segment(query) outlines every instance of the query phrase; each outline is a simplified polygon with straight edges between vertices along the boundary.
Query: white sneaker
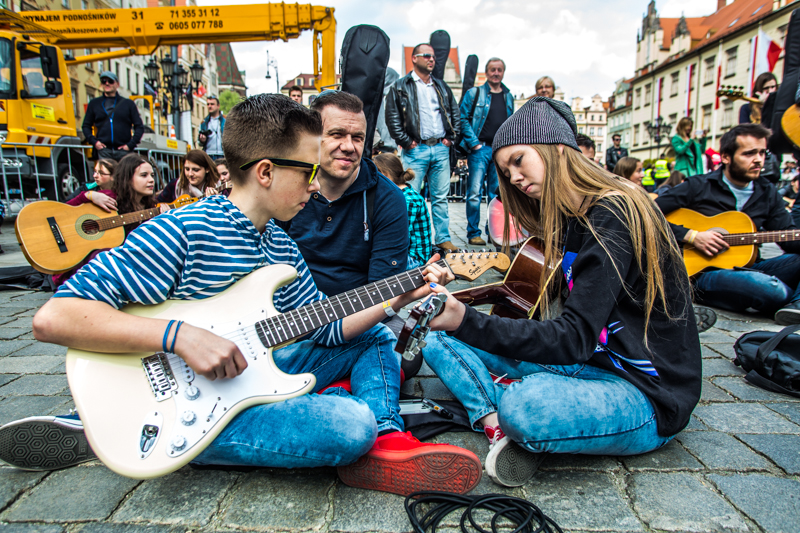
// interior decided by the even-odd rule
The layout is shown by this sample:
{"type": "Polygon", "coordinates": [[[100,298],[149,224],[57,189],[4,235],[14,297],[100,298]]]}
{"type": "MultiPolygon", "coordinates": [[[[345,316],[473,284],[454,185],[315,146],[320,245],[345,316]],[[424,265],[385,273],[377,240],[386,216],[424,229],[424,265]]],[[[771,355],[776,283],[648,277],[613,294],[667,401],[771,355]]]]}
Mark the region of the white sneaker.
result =
{"type": "Polygon", "coordinates": [[[490,442],[490,450],[485,461],[485,471],[494,482],[501,486],[514,487],[523,485],[532,478],[544,458],[544,454],[527,451],[505,435],[499,426],[492,427],[488,426],[483,428],[490,442]]]}
{"type": "Polygon", "coordinates": [[[82,423],[76,414],[65,416],[38,416],[17,420],[0,427],[0,459],[15,467],[27,470],[52,470],[64,468],[97,458],[85,437],[82,423]]]}

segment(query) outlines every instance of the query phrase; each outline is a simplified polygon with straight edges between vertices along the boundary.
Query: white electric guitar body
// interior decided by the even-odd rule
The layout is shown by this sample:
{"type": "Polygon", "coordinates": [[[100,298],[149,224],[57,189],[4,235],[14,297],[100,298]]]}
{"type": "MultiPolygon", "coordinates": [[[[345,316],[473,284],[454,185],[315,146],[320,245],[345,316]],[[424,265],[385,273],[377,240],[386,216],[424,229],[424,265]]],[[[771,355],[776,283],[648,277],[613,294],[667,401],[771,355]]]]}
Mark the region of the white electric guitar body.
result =
{"type": "MultiPolygon", "coordinates": [[[[282,314],[273,307],[273,296],[276,290],[296,278],[296,270],[288,265],[270,265],[249,274],[218,295],[202,300],[170,300],[154,306],[128,305],[122,311],[136,316],[181,320],[214,333],[235,343],[247,360],[248,368],[236,378],[211,381],[193,372],[179,356],[167,353],[149,353],[105,354],[73,349],[67,351],[67,372],[70,388],[92,449],[106,466],[118,474],[138,479],[155,478],[169,473],[187,464],[204,450],[236,414],[251,406],[282,401],[313,391],[316,380],[312,374],[289,375],[278,369],[272,358],[273,348],[310,333],[320,327],[380,303],[424,284],[422,269],[415,269],[282,314]]],[[[491,268],[506,270],[511,262],[502,253],[450,254],[439,263],[463,278],[474,279],[491,268]]]]}

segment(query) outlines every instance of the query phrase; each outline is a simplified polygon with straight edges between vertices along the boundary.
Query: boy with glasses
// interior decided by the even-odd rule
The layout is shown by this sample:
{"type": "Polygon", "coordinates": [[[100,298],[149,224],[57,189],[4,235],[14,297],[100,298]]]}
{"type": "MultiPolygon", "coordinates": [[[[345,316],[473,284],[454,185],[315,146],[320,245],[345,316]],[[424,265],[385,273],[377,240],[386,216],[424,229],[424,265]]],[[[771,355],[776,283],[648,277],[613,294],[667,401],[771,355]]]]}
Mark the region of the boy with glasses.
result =
{"type": "MultiPolygon", "coordinates": [[[[316,287],[298,247],[274,221],[288,221],[303,209],[319,186],[314,178],[319,160],[322,125],[319,114],[281,95],[259,94],[236,105],[229,114],[223,147],[234,186],[228,198],[216,194],[185,208],[164,213],[135,230],[121,247],[101,254],[67,282],[33,319],[36,339],[92,351],[115,352],[159,352],[170,337],[173,352],[199,374],[209,379],[234,379],[249,367],[237,344],[187,322],[170,335],[171,322],[121,313],[118,309],[130,302],[153,304],[170,299],[203,299],[218,294],[246,275],[263,266],[286,263],[297,269],[297,277],[274,293],[273,302],[280,313],[326,298],[316,287]]],[[[421,444],[404,432],[399,412],[400,359],[392,350],[394,338],[377,323],[386,316],[384,306],[396,310],[431,291],[427,285],[319,328],[298,342],[272,352],[277,368],[289,374],[309,372],[316,376],[315,394],[248,408],[237,415],[193,461],[198,464],[296,468],[337,465],[344,481],[352,486],[405,494],[418,490],[471,490],[480,479],[480,461],[470,452],[454,446],[421,444]],[[353,395],[328,385],[349,375],[353,395]]],[[[53,441],[19,442],[31,452],[15,456],[2,446],[0,458],[17,466],[36,470],[64,467],[92,458],[84,435],[80,421],[66,417],[32,417],[0,427],[0,442],[13,442],[20,429],[56,436],[53,441]],[[67,439],[75,443],[74,455],[60,454],[67,439]]],[[[426,280],[435,283],[451,281],[452,274],[433,264],[427,268],[426,280]]]]}
{"type": "Polygon", "coordinates": [[[91,100],[88,105],[82,127],[82,131],[87,141],[94,146],[97,159],[108,158],[118,161],[136,148],[140,141],[144,132],[144,126],[140,115],[133,101],[118,94],[119,83],[116,74],[110,71],[105,71],[100,74],[103,96],[91,100]],[[92,132],[95,127],[96,134],[92,132]]]}

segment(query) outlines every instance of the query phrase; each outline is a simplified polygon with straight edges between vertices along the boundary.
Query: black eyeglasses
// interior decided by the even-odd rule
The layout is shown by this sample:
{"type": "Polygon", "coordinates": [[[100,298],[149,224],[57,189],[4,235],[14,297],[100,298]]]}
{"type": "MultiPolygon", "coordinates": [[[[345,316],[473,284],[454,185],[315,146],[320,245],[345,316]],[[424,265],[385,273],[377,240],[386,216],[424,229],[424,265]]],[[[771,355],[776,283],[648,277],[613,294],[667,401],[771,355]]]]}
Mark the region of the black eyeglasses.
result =
{"type": "Polygon", "coordinates": [[[111,84],[116,83],[112,80],[107,78],[104,78],[100,80],[101,82],[101,84],[111,84]]]}
{"type": "Polygon", "coordinates": [[[311,184],[317,175],[320,165],[300,161],[268,157],[264,157],[249,162],[240,166],[240,170],[246,171],[261,161],[268,160],[278,167],[285,167],[298,168],[311,169],[311,175],[308,183],[311,184]]]}
{"type": "Polygon", "coordinates": [[[426,53],[422,54],[415,54],[414,57],[422,57],[426,59],[428,59],[435,58],[434,54],[426,53]]]}

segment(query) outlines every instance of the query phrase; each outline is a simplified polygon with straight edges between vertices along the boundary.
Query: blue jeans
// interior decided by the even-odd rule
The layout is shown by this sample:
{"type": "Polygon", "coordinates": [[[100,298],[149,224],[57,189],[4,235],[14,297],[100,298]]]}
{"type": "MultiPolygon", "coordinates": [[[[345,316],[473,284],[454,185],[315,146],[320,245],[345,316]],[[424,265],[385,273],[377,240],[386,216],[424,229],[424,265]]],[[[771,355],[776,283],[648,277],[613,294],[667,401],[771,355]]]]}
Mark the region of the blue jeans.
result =
{"type": "Polygon", "coordinates": [[[720,270],[702,273],[696,280],[694,285],[696,300],[702,304],[738,312],[753,309],[768,314],[772,314],[789,303],[800,300],[800,254],[785,254],[774,258],[758,262],[748,269],[720,270]]]}
{"type": "Polygon", "coordinates": [[[480,219],[481,192],[485,177],[487,197],[489,201],[494,198],[498,185],[498,180],[495,167],[493,163],[491,146],[484,145],[478,150],[471,151],[468,156],[468,163],[469,173],[466,205],[467,223],[467,239],[481,236],[480,219]]]}
{"type": "Polygon", "coordinates": [[[613,373],[590,365],[551,366],[513,360],[473,348],[441,332],[428,335],[424,359],[467,410],[474,429],[479,430],[478,419],[497,411],[501,428],[513,440],[532,452],[576,453],[595,455],[633,455],[648,452],[664,445],[673,438],[658,436],[654,410],[648,398],[632,384],[613,373]],[[496,375],[523,380],[506,386],[494,383],[489,371],[496,375]]]}
{"type": "Polygon", "coordinates": [[[237,465],[290,468],[345,465],[355,461],[370,449],[380,431],[387,429],[403,431],[404,425],[399,413],[400,356],[392,350],[396,338],[386,326],[379,324],[346,344],[331,348],[319,345],[309,340],[293,344],[273,352],[275,363],[284,372],[293,374],[311,372],[316,378],[315,393],[337,380],[350,376],[353,395],[340,388],[327,389],[323,394],[310,394],[280,402],[254,406],[237,415],[220,434],[193,462],[200,464],[237,465]]]}
{"type": "Polygon", "coordinates": [[[449,229],[449,217],[447,196],[450,188],[450,175],[449,148],[440,143],[434,146],[420,145],[412,149],[402,151],[402,156],[404,168],[410,168],[414,170],[416,178],[409,184],[419,193],[426,178],[430,192],[432,216],[435,234],[435,243],[440,244],[451,240],[449,229]]]}

